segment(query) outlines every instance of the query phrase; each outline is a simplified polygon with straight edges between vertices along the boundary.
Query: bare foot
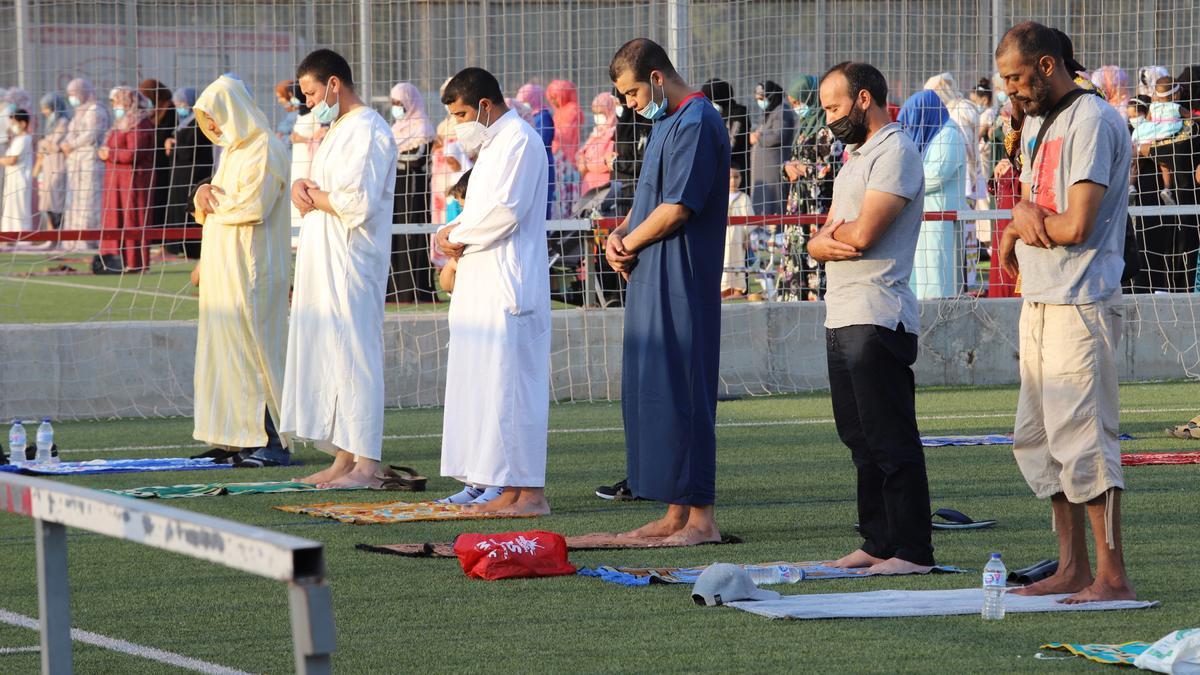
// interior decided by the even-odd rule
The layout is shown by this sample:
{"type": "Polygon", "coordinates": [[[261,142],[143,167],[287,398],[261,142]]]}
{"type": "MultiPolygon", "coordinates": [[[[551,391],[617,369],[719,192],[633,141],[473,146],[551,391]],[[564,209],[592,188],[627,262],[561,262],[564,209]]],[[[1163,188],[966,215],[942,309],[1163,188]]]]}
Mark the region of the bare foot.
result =
{"type": "Polygon", "coordinates": [[[668,546],[690,546],[708,543],[716,543],[721,541],[721,535],[715,526],[705,528],[688,525],[665,538],[662,543],[668,546]]]}
{"type": "Polygon", "coordinates": [[[1078,593],[1091,586],[1094,581],[1089,571],[1085,576],[1060,571],[1047,578],[1026,586],[1008,591],[1016,595],[1031,596],[1051,595],[1067,593],[1078,593]]]}
{"type": "Polygon", "coordinates": [[[828,563],[830,567],[841,568],[845,569],[870,567],[884,562],[886,560],[869,555],[861,549],[859,549],[835,561],[828,563]]]}
{"type": "Polygon", "coordinates": [[[338,479],[352,471],[355,465],[353,461],[343,462],[339,456],[332,465],[323,470],[302,478],[295,479],[294,482],[298,482],[319,485],[338,479]]]}
{"type": "Polygon", "coordinates": [[[1063,604],[1080,604],[1089,602],[1121,600],[1136,600],[1136,594],[1127,580],[1121,580],[1117,585],[1096,579],[1092,584],[1071,596],[1058,601],[1063,604]]]}
{"type": "Polygon", "coordinates": [[[329,481],[318,483],[318,487],[323,488],[352,488],[356,487],[377,488],[381,487],[383,481],[375,475],[374,466],[371,469],[367,470],[357,468],[334,479],[329,481]]]}
{"type": "Polygon", "coordinates": [[[896,557],[893,557],[868,567],[867,571],[874,574],[885,575],[925,574],[933,570],[932,566],[926,566],[918,565],[896,557]]]}
{"type": "Polygon", "coordinates": [[[622,534],[621,536],[639,539],[659,539],[668,537],[684,529],[687,523],[686,518],[680,518],[670,512],[665,516],[641,527],[622,534]]]}
{"type": "Polygon", "coordinates": [[[517,502],[520,490],[516,488],[505,488],[503,492],[493,499],[485,503],[479,504],[470,504],[465,506],[464,510],[471,513],[495,513],[508,510],[517,502]]]}
{"type": "Polygon", "coordinates": [[[541,491],[534,492],[523,489],[518,489],[520,494],[516,502],[507,509],[501,512],[503,515],[522,516],[538,516],[549,515],[551,511],[548,502],[541,491]]]}

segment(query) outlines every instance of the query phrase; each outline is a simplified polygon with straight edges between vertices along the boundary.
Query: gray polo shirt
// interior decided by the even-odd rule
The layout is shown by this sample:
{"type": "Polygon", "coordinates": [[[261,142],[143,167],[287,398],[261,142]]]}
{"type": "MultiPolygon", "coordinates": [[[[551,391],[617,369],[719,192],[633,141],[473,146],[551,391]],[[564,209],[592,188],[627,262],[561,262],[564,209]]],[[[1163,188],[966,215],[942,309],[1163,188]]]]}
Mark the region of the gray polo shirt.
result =
{"type": "Polygon", "coordinates": [[[1022,130],[1023,171],[1019,180],[1030,187],[1032,201],[1056,213],[1064,213],[1068,207],[1068,190],[1077,183],[1087,181],[1106,187],[1090,237],[1081,244],[1044,249],[1017,242],[1015,250],[1020,268],[1022,296],[1028,300],[1052,304],[1089,304],[1118,295],[1124,264],[1124,248],[1132,147],[1126,126],[1114,107],[1098,96],[1083,94],[1057,116],[1047,130],[1036,158],[1030,162],[1029,152],[1043,123],[1043,118],[1027,117],[1022,130]]]}
{"type": "Polygon", "coordinates": [[[924,177],[922,159],[914,144],[895,122],[882,128],[853,152],[834,180],[832,220],[853,221],[858,217],[866,192],[870,190],[899,195],[908,201],[880,238],[857,259],[827,262],[826,320],[825,326],[832,329],[855,325],[876,325],[895,330],[900,323],[908,333],[919,334],[919,312],[916,299],[909,285],[923,213],[924,177]]]}

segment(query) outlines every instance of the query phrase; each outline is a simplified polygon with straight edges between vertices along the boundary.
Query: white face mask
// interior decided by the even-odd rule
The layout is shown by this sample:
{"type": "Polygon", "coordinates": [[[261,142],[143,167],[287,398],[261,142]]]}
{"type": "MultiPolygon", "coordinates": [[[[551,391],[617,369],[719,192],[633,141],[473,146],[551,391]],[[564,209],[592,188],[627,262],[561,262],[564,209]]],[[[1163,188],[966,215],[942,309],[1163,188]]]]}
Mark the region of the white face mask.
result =
{"type": "Polygon", "coordinates": [[[614,110],[615,116],[619,118],[623,116],[625,112],[625,107],[621,105],[617,105],[614,110]]]}
{"type": "Polygon", "coordinates": [[[404,117],[406,111],[404,107],[397,105],[393,105],[391,108],[391,113],[394,120],[398,120],[404,117]]]}
{"type": "Polygon", "coordinates": [[[600,113],[594,113],[594,124],[597,126],[602,126],[607,124],[607,118],[604,114],[600,113]]]}
{"type": "MultiPolygon", "coordinates": [[[[466,154],[474,154],[482,147],[487,129],[486,125],[477,120],[455,124],[455,133],[466,154]]],[[[488,119],[488,123],[490,123],[490,115],[491,109],[490,105],[487,111],[488,119]]]]}
{"type": "Polygon", "coordinates": [[[14,123],[9,125],[9,131],[10,135],[15,136],[19,135],[23,132],[21,128],[18,124],[14,123]]]}

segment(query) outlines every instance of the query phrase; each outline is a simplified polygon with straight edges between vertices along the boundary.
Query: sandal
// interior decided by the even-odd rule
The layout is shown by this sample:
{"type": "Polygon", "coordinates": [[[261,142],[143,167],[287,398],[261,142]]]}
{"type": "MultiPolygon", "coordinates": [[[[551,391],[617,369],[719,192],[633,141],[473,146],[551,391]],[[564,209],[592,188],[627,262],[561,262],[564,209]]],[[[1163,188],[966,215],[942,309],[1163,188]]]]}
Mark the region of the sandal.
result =
{"type": "Polygon", "coordinates": [[[967,529],[981,529],[990,527],[996,524],[997,520],[984,520],[976,521],[955,509],[942,508],[934,512],[931,517],[931,524],[934,529],[950,530],[967,529]]]}
{"type": "Polygon", "coordinates": [[[414,468],[394,465],[389,465],[388,468],[375,474],[375,478],[380,481],[379,487],[373,489],[422,492],[426,489],[427,478],[418,474],[414,468]]]}
{"type": "Polygon", "coordinates": [[[1058,566],[1058,560],[1042,560],[1028,567],[1010,571],[1007,578],[1007,582],[1023,585],[1028,585],[1046,578],[1057,572],[1058,566]]]}
{"type": "Polygon", "coordinates": [[[1187,440],[1200,440],[1200,415],[1185,423],[1165,430],[1168,435],[1177,438],[1187,440]]]}
{"type": "Polygon", "coordinates": [[[198,459],[211,458],[214,463],[228,463],[228,459],[232,456],[237,455],[239,451],[230,451],[222,448],[214,447],[207,451],[199,454],[190,456],[189,459],[198,459]]]}

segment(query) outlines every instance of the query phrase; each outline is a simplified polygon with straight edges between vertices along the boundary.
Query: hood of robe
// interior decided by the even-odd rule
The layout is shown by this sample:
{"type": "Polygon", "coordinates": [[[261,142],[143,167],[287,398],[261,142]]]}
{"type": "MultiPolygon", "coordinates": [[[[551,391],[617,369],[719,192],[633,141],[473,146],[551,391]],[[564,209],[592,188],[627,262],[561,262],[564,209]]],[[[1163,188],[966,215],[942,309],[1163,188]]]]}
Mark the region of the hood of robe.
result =
{"type": "Polygon", "coordinates": [[[193,107],[200,130],[215,144],[228,148],[235,148],[260,135],[269,133],[270,125],[265,115],[253,100],[242,81],[227,75],[222,75],[201,93],[193,107]],[[221,136],[215,138],[208,128],[207,119],[211,119],[221,131],[221,136]]]}

